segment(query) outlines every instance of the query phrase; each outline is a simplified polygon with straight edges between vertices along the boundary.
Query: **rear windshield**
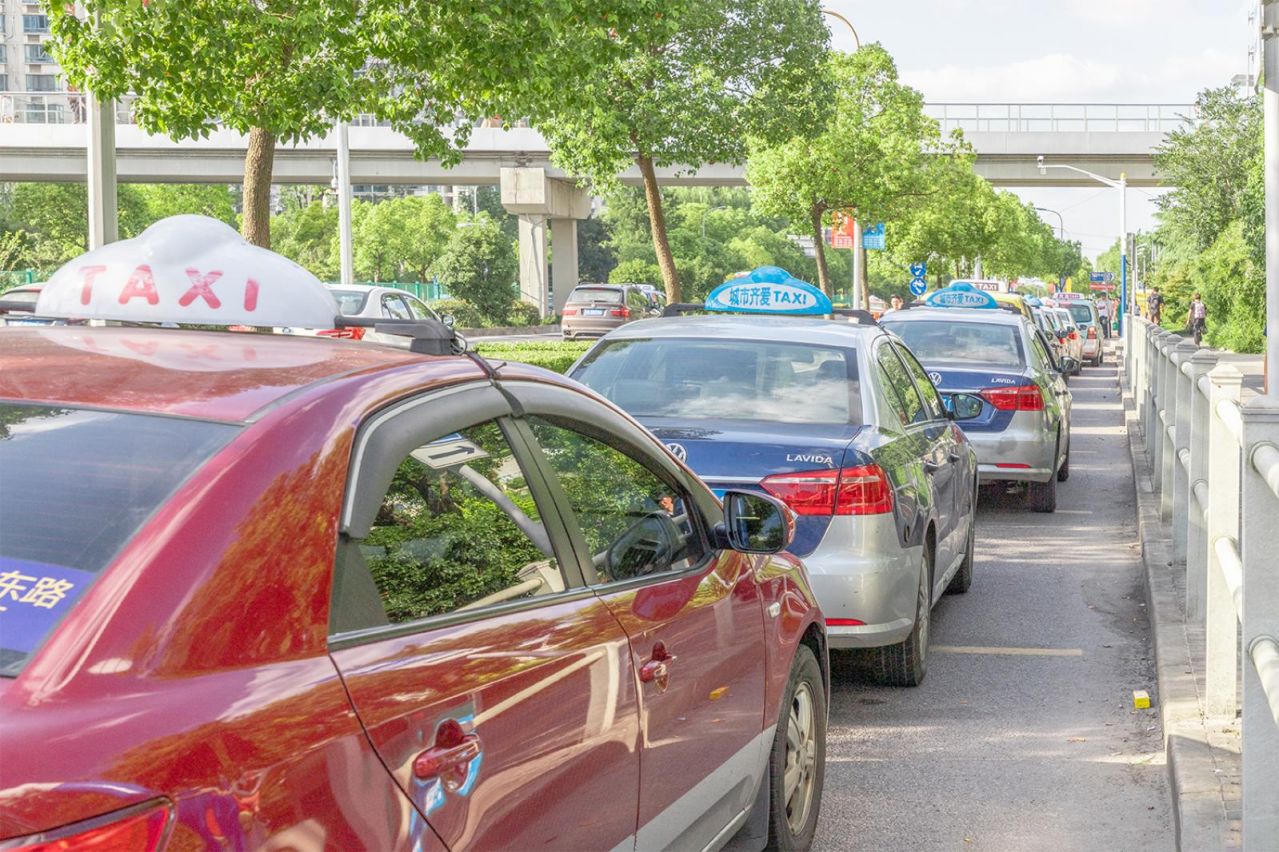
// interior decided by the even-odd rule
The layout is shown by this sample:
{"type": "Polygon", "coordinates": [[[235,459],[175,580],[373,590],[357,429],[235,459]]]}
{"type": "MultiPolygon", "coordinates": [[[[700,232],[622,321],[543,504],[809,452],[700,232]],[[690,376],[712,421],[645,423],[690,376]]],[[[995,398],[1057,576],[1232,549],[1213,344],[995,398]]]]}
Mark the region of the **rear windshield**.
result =
{"type": "Polygon", "coordinates": [[[341,290],[331,289],[330,292],[337,301],[340,314],[344,316],[358,316],[363,310],[369,295],[369,291],[347,290],[341,290]]]}
{"type": "Polygon", "coordinates": [[[183,419],[0,402],[0,676],[14,676],[133,534],[187,476],[234,436],[238,427],[183,419]]]}
{"type": "Polygon", "coordinates": [[[761,341],[664,339],[607,341],[596,347],[572,375],[633,415],[690,419],[721,419],[812,424],[861,424],[862,418],[855,349],[761,341]]]}
{"type": "Polygon", "coordinates": [[[885,319],[881,324],[900,336],[920,361],[927,363],[949,362],[1015,368],[1024,367],[1025,359],[1018,327],[1005,324],[931,320],[893,322],[885,319]]]}
{"type": "Polygon", "coordinates": [[[568,299],[569,302],[590,302],[621,303],[623,299],[623,292],[619,289],[578,287],[571,292],[568,299]]]}
{"type": "Polygon", "coordinates": [[[1070,304],[1065,307],[1074,319],[1077,324],[1085,324],[1093,322],[1092,307],[1086,304],[1070,304]]]}

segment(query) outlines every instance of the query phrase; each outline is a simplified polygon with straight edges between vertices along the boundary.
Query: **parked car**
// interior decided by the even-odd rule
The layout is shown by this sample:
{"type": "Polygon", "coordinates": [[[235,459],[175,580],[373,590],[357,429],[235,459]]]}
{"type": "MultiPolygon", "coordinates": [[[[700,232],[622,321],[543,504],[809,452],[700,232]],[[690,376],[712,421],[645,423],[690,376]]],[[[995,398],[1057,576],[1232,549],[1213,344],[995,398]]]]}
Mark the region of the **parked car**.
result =
{"type": "Polygon", "coordinates": [[[660,314],[662,308],[652,301],[641,286],[628,284],[618,285],[579,284],[569,295],[562,312],[561,328],[563,339],[576,339],[580,337],[599,337],[624,324],[660,314]]]}
{"type": "MultiPolygon", "coordinates": [[[[972,582],[976,494],[976,455],[915,357],[899,340],[875,326],[810,318],[767,316],[667,317],[630,324],[607,335],[569,373],[634,415],[720,494],[737,488],[780,498],[799,516],[792,551],[806,563],[834,648],[877,648],[879,677],[892,685],[917,686],[927,673],[930,611],[946,591],[964,592],[972,582]]],[[[760,285],[747,286],[735,303],[759,302],[760,285]]]]}
{"type": "Polygon", "coordinates": [[[1078,328],[1082,339],[1082,360],[1093,366],[1100,366],[1104,360],[1103,332],[1100,318],[1094,303],[1081,297],[1062,301],[1060,305],[1070,313],[1078,328]]]}
{"type": "MultiPolygon", "coordinates": [[[[395,288],[377,285],[328,285],[329,291],[337,302],[339,316],[371,320],[414,320],[431,319],[453,326],[453,317],[439,314],[424,302],[408,292],[395,288]]],[[[292,326],[276,329],[282,333],[304,336],[317,336],[337,339],[356,340],[405,348],[410,345],[407,337],[379,332],[374,327],[344,326],[334,328],[308,329],[292,326]]]]}
{"type": "Polygon", "coordinates": [[[0,494],[0,848],[34,849],[508,849],[717,848],[740,830],[784,850],[809,847],[821,807],[828,680],[825,627],[800,560],[785,553],[796,520],[779,500],[754,490],[728,490],[722,502],[643,428],[591,391],[544,370],[430,349],[443,325],[428,318],[402,327],[418,348],[406,351],[313,338],[139,327],[135,323],[320,327],[337,313],[337,301],[313,277],[213,220],[183,215],[81,257],[54,275],[40,299],[42,314],[78,312],[134,327],[10,329],[0,336],[0,481],[23,483],[0,494]],[[606,803],[583,807],[583,790],[606,803]]]}
{"type": "MultiPolygon", "coordinates": [[[[962,427],[977,454],[980,481],[1026,482],[1030,508],[1040,512],[1056,511],[1057,484],[1069,477],[1071,395],[1062,374],[1074,371],[1077,363],[1068,357],[1056,362],[1033,324],[1020,315],[997,309],[992,299],[988,310],[971,307],[944,307],[946,289],[929,295],[930,306],[895,312],[880,323],[902,339],[919,358],[934,383],[955,410],[967,415],[962,427]]],[[[981,300],[967,291],[961,303],[971,305],[981,300]]]]}
{"type": "Polygon", "coordinates": [[[1081,372],[1084,359],[1084,335],[1076,324],[1071,311],[1063,307],[1050,309],[1058,319],[1061,332],[1060,339],[1063,345],[1062,355],[1058,359],[1060,363],[1064,357],[1070,358],[1077,366],[1072,374],[1077,375],[1081,372]]]}
{"type": "Polygon", "coordinates": [[[1066,347],[1064,343],[1065,331],[1053,307],[1046,305],[1032,308],[1032,313],[1037,327],[1042,334],[1044,339],[1049,345],[1049,349],[1055,360],[1059,361],[1066,353],[1066,347]]]}
{"type": "Polygon", "coordinates": [[[39,325],[65,324],[65,320],[60,322],[52,319],[34,316],[33,311],[43,283],[34,283],[16,286],[0,294],[0,326],[39,325]]]}

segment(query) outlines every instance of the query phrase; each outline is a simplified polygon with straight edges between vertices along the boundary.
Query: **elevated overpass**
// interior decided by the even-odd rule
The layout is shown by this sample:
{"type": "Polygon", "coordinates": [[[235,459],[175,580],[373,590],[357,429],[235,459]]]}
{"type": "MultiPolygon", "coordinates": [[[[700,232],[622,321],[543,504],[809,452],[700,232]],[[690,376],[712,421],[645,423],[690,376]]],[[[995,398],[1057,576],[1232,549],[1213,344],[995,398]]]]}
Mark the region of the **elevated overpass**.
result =
{"type": "MultiPolygon", "coordinates": [[[[1038,155],[1116,178],[1124,172],[1132,186],[1157,186],[1152,154],[1168,132],[1187,123],[1191,106],[1167,104],[981,104],[941,103],[926,106],[947,131],[961,129],[977,153],[976,172],[998,187],[1091,185],[1087,178],[1057,170],[1041,176],[1035,164],[1038,155]]],[[[409,138],[373,121],[357,121],[350,129],[352,183],[359,184],[466,185],[498,184],[502,167],[543,167],[551,177],[570,178],[551,163],[548,145],[536,128],[475,127],[461,163],[448,169],[437,159],[418,159],[409,138]]],[[[79,181],[86,175],[86,135],[76,94],[0,93],[0,181],[79,181]]],[[[238,183],[241,178],[247,138],[233,131],[215,131],[208,139],[183,141],[148,134],[132,122],[126,105],[117,110],[117,173],[122,182],[238,183]]],[[[273,180],[282,184],[327,184],[332,177],[336,143],[331,135],[277,148],[273,180]]],[[[670,168],[658,172],[666,185],[745,186],[744,167],[710,163],[694,170],[670,168]]],[[[621,177],[625,183],[640,184],[638,169],[632,166],[621,177]]]]}

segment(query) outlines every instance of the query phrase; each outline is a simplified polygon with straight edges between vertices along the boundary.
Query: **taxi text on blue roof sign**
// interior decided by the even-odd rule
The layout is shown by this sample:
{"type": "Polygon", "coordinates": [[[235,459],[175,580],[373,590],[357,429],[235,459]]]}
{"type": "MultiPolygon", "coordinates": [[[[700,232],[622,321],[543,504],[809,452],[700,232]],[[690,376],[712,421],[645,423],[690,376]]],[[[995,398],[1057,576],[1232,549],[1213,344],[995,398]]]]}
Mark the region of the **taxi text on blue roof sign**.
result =
{"type": "Polygon", "coordinates": [[[704,306],[707,311],[759,314],[807,315],[830,315],[834,309],[830,299],[812,284],[795,278],[782,268],[771,266],[762,266],[744,276],[725,282],[708,295],[704,306]]]}
{"type": "Polygon", "coordinates": [[[946,288],[934,292],[925,299],[925,304],[930,307],[961,308],[998,309],[998,303],[993,297],[965,282],[958,282],[946,288]]]}

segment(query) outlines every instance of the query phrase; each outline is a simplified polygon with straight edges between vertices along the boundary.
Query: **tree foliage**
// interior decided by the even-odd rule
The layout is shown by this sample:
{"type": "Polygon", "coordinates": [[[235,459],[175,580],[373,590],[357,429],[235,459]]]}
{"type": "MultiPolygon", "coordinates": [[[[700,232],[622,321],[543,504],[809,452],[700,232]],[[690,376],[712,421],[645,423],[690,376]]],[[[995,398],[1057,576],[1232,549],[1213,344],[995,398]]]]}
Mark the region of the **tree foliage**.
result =
{"type": "Polygon", "coordinates": [[[514,283],[518,272],[514,248],[496,222],[482,214],[466,226],[456,229],[442,255],[434,266],[434,272],[452,295],[473,305],[485,315],[500,323],[509,316],[514,300],[514,283]]]}
{"type": "Polygon", "coordinates": [[[644,181],[654,252],[671,301],[681,299],[679,271],[670,246],[656,169],[668,167],[696,168],[708,162],[739,163],[745,159],[747,134],[774,140],[811,125],[814,105],[820,95],[822,76],[815,73],[829,39],[816,0],[682,0],[664,3],[664,14],[618,42],[622,49],[596,74],[574,81],[582,101],[540,123],[560,166],[606,187],[615,185],[618,174],[636,164],[644,181]]]}

